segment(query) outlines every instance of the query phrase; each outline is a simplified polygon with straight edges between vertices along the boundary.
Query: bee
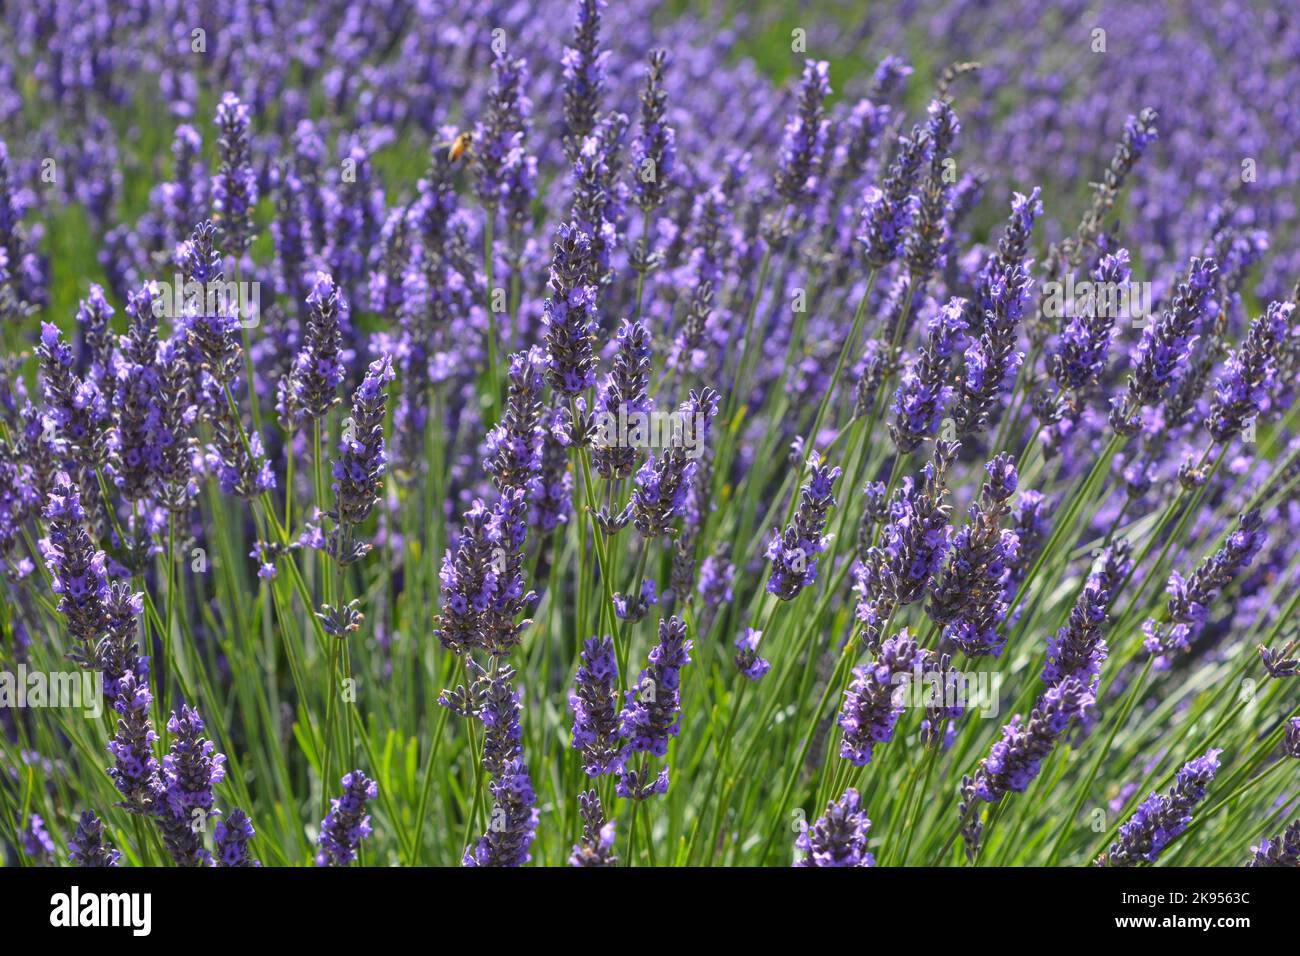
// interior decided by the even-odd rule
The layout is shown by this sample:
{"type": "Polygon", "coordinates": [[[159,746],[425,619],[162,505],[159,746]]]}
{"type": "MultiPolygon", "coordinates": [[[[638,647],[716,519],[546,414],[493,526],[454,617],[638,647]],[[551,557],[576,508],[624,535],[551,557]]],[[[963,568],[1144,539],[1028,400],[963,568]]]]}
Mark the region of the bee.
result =
{"type": "Polygon", "coordinates": [[[447,161],[454,163],[467,154],[472,156],[473,133],[469,130],[458,133],[449,143],[439,143],[438,146],[447,145],[447,161]]]}

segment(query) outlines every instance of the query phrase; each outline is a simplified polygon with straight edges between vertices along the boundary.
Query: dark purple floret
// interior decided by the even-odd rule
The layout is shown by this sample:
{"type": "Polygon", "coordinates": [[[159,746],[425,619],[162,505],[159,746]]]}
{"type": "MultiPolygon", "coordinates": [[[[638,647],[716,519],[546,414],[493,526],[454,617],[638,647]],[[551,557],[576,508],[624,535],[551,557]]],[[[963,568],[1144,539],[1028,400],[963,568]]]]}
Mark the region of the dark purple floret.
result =
{"type": "Polygon", "coordinates": [[[596,324],[595,295],[591,238],[576,225],[564,223],[558,227],[550,272],[549,287],[550,295],[545,303],[543,320],[548,350],[548,380],[557,392],[568,397],[576,397],[597,384],[593,346],[596,324]]]}
{"type": "Polygon", "coordinates": [[[545,434],[542,424],[543,407],[541,401],[546,356],[540,348],[535,347],[527,351],[511,354],[505,410],[501,422],[489,431],[486,440],[487,454],[483,467],[499,491],[510,487],[527,491],[541,473],[543,445],[545,434]]]}
{"type": "Polygon", "coordinates": [[[928,134],[920,127],[914,127],[910,135],[899,137],[897,151],[881,186],[871,186],[865,193],[861,227],[858,238],[864,244],[866,262],[874,269],[881,269],[900,256],[920,200],[914,193],[922,166],[931,158],[932,143],[928,134]]]}
{"type": "Polygon", "coordinates": [[[964,300],[954,297],[936,313],[929,323],[927,344],[904,373],[892,407],[896,419],[889,430],[900,453],[913,452],[926,439],[935,434],[944,411],[952,398],[954,390],[949,383],[949,374],[952,357],[966,329],[964,300]]]}
{"type": "Polygon", "coordinates": [[[734,645],[737,649],[734,659],[736,666],[744,677],[752,682],[756,682],[766,675],[772,666],[768,660],[759,656],[757,650],[763,632],[747,627],[744,632],[735,640],[734,645]]]}
{"type": "Polygon", "coordinates": [[[1187,829],[1192,820],[1192,810],[1205,798],[1207,790],[1220,766],[1219,755],[1222,751],[1213,747],[1203,755],[1187,763],[1178,771],[1174,785],[1166,794],[1151,793],[1138,807],[1131,818],[1120,827],[1117,839],[1097,863],[1102,865],[1133,866],[1143,861],[1154,862],[1170,842],[1187,829]]]}
{"type": "Polygon", "coordinates": [[[111,374],[112,354],[115,342],[110,322],[116,312],[106,299],[103,288],[92,282],[86,298],[80,300],[76,317],[77,324],[81,332],[82,352],[78,365],[87,377],[103,385],[111,374]]]}
{"type": "Polygon", "coordinates": [[[621,731],[627,742],[627,754],[648,753],[660,757],[666,756],[670,738],[677,736],[680,725],[680,669],[691,662],[689,654],[694,643],[687,638],[686,624],[678,617],[660,620],[658,643],[650,650],[648,666],[642,670],[635,684],[626,693],[626,703],[620,715],[621,731]]]}
{"type": "Polygon", "coordinates": [[[589,790],[578,795],[579,810],[583,820],[583,832],[581,842],[575,845],[568,861],[571,867],[610,867],[618,865],[615,850],[615,821],[607,821],[597,791],[589,790]]]}
{"type": "Polygon", "coordinates": [[[1116,396],[1112,399],[1111,425],[1120,435],[1134,434],[1141,425],[1141,409],[1158,403],[1164,396],[1178,369],[1187,359],[1194,334],[1213,305],[1218,266],[1214,260],[1192,257],[1186,280],[1177,285],[1170,308],[1163,310],[1159,318],[1145,326],[1133,358],[1133,369],[1128,377],[1124,397],[1116,396]]]}
{"type": "Polygon", "coordinates": [[[904,709],[903,698],[906,683],[919,673],[926,655],[905,629],[881,644],[873,663],[853,669],[854,680],[846,691],[838,722],[843,732],[840,756],[856,766],[864,766],[872,761],[875,745],[892,740],[896,724],[904,709]]]}
{"type": "Polygon", "coordinates": [[[651,336],[645,325],[639,321],[633,322],[623,321],[618,333],[618,347],[612,365],[597,398],[597,437],[593,440],[592,463],[597,473],[609,480],[630,477],[635,470],[639,452],[630,437],[631,429],[638,419],[652,411],[653,406],[648,396],[649,380],[652,362],[651,336]]]}
{"type": "Polygon", "coordinates": [[[1300,675],[1300,658],[1293,658],[1289,656],[1296,645],[1293,640],[1276,652],[1264,645],[1259,645],[1258,649],[1263,667],[1271,678],[1278,679],[1300,675]]]}
{"type": "Polygon", "coordinates": [[[165,811],[161,767],[154,753],[154,744],[158,739],[149,717],[152,698],[147,682],[138,679],[134,673],[127,673],[120,681],[118,694],[113,705],[118,715],[117,731],[107,748],[116,760],[108,772],[124,799],[119,805],[133,813],[146,814],[165,811]]]}
{"type": "Polygon", "coordinates": [[[838,801],[831,801],[827,806],[826,813],[809,826],[805,824],[795,842],[797,858],[793,866],[807,868],[836,867],[869,867],[875,865],[875,858],[866,850],[871,822],[861,809],[859,793],[850,787],[838,801]]]}
{"type": "Polygon", "coordinates": [[[214,835],[217,865],[225,867],[258,867],[262,864],[249,854],[248,844],[255,837],[256,832],[248,815],[240,808],[233,808],[215,828],[214,835]]]}
{"type": "Polygon", "coordinates": [[[994,255],[987,260],[980,274],[977,294],[971,302],[968,320],[972,338],[964,353],[958,401],[954,413],[958,434],[962,436],[977,434],[985,429],[1001,398],[1004,387],[1019,368],[1024,356],[1017,350],[1018,336],[1032,284],[1029,270],[1032,262],[1025,257],[1034,224],[1043,211],[1036,186],[1029,196],[1017,193],[1012,196],[1012,212],[994,255]]]}
{"type": "Polygon", "coordinates": [[[107,839],[102,822],[93,811],[86,810],[81,814],[73,840],[69,842],[68,849],[70,858],[80,867],[115,867],[119,865],[120,854],[107,839]]]}
{"type": "Polygon", "coordinates": [[[38,815],[32,812],[21,830],[22,851],[25,856],[37,865],[46,865],[51,861],[55,845],[46,828],[43,819],[38,815]]]}
{"type": "Polygon", "coordinates": [[[1006,640],[999,627],[1005,619],[1007,608],[1005,580],[1018,555],[1019,540],[1014,531],[1000,527],[1001,520],[1011,512],[1009,500],[1016,490],[1018,478],[1013,460],[1005,453],[986,463],[987,479],[970,511],[970,521],[954,535],[952,550],[942,579],[934,588],[927,610],[932,620],[944,627],[944,636],[969,656],[999,655],[1006,640]]]}
{"type": "Polygon", "coordinates": [[[833,495],[833,484],[841,474],[841,469],[825,467],[815,452],[809,455],[809,479],[802,489],[792,523],[784,532],[774,529],[766,554],[772,565],[766,591],[785,601],[793,600],[802,590],[817,580],[818,561],[816,556],[824,550],[826,542],[823,535],[830,509],[837,504],[833,495]]]}
{"type": "Polygon", "coordinates": [[[1070,612],[1067,625],[1059,629],[1049,642],[1041,679],[1048,685],[1057,685],[1070,676],[1095,689],[1101,666],[1108,656],[1108,647],[1102,634],[1113,592],[1126,572],[1128,546],[1117,543],[1106,549],[1101,557],[1099,569],[1090,576],[1070,612]]]}
{"type": "MultiPolygon", "coordinates": [[[[653,538],[672,534],[675,519],[684,515],[699,461],[690,456],[687,448],[676,445],[666,449],[658,456],[651,453],[636,474],[630,505],[634,525],[643,537],[653,538]]],[[[696,445],[702,448],[708,438],[713,420],[718,411],[718,393],[709,387],[699,392],[692,391],[688,400],[679,406],[676,414],[683,427],[689,429],[696,445]]]]}
{"type": "Polygon", "coordinates": [[[172,739],[171,750],[162,762],[163,800],[157,811],[164,842],[174,861],[181,866],[211,865],[211,859],[201,840],[209,818],[213,814],[214,786],[225,777],[225,755],[215,752],[215,745],[204,736],[205,724],[197,712],[183,705],[180,714],[172,713],[167,726],[172,739]]]}
{"type": "Polygon", "coordinates": [[[948,521],[946,474],[956,456],[958,445],[940,439],[935,446],[934,459],[924,467],[919,488],[912,476],[905,476],[888,507],[888,516],[877,545],[867,547],[865,554],[854,570],[854,590],[859,596],[856,617],[863,630],[863,643],[874,649],[883,638],[882,626],[894,610],[915,602],[925,594],[948,552],[952,533],[948,521]]]}
{"type": "Polygon", "coordinates": [[[1260,844],[1251,848],[1254,855],[1252,860],[1245,865],[1249,867],[1300,867],[1300,819],[1290,824],[1282,834],[1274,838],[1262,840],[1260,844]]]}
{"type": "Polygon", "coordinates": [[[75,359],[73,349],[63,341],[57,327],[48,322],[42,322],[40,342],[36,350],[41,362],[41,378],[45,399],[47,420],[52,423],[57,437],[60,457],[92,470],[101,468],[107,460],[107,441],[110,416],[106,399],[94,379],[79,377],[75,372],[75,359]]]}
{"type": "Polygon", "coordinates": [[[903,257],[911,278],[919,287],[924,286],[935,272],[943,267],[948,243],[948,222],[951,212],[949,196],[951,185],[950,166],[954,142],[960,130],[960,123],[947,100],[935,99],[929,106],[926,134],[932,146],[927,177],[920,190],[914,228],[907,237],[903,257]]]}
{"type": "Polygon", "coordinates": [[[1150,618],[1143,625],[1145,649],[1155,656],[1155,668],[1167,670],[1177,653],[1186,652],[1207,621],[1213,600],[1236,576],[1250,566],[1266,540],[1267,535],[1262,529],[1262,516],[1258,508],[1239,515],[1236,527],[1216,553],[1203,561],[1188,580],[1175,570],[1170,575],[1166,589],[1169,596],[1163,621],[1150,618]]]}
{"type": "MultiPolygon", "coordinates": [[[[963,814],[970,812],[975,798],[991,804],[999,802],[1007,793],[1024,791],[1037,776],[1044,760],[1074,721],[1082,719],[1095,702],[1091,688],[1073,677],[1068,677],[1059,684],[1048,689],[1037,701],[1027,722],[1017,716],[1002,728],[1002,735],[981,763],[974,777],[963,782],[963,814]]],[[[978,829],[974,841],[968,840],[968,850],[972,853],[978,844],[978,829]]]]}
{"type": "Polygon", "coordinates": [[[593,777],[618,771],[621,767],[622,744],[618,708],[618,672],[613,641],[607,637],[592,637],[585,642],[575,681],[575,690],[569,696],[569,706],[574,715],[571,747],[582,752],[586,774],[593,777]]]}
{"type": "Polygon", "coordinates": [[[365,812],[367,802],[378,797],[378,785],[359,770],[355,770],[342,777],[343,794],[339,797],[331,799],[331,807],[322,824],[317,843],[321,848],[314,859],[317,867],[333,866],[342,867],[349,865],[357,856],[361,841],[372,834],[370,815],[365,812]]]}
{"type": "Polygon", "coordinates": [[[1289,758],[1300,760],[1300,717],[1293,717],[1286,721],[1282,749],[1284,754],[1289,758]]]}
{"type": "Polygon", "coordinates": [[[486,208],[493,211],[506,201],[526,160],[522,150],[526,119],[531,111],[531,103],[524,91],[528,78],[526,61],[511,56],[503,49],[498,49],[492,66],[494,82],[487,101],[484,121],[475,127],[473,156],[475,175],[475,191],[486,208]]]}
{"type": "Polygon", "coordinates": [[[1276,362],[1281,344],[1289,334],[1289,324],[1296,305],[1292,303],[1275,301],[1269,304],[1265,314],[1254,321],[1241,348],[1227,360],[1222,376],[1216,384],[1214,398],[1206,423],[1207,429],[1216,442],[1228,441],[1261,412],[1268,408],[1275,379],[1276,362]]]}
{"type": "Polygon", "coordinates": [[[631,152],[633,188],[638,206],[644,211],[655,210],[663,204],[672,182],[676,156],[675,131],[665,122],[665,110],[667,95],[664,85],[664,72],[667,61],[667,52],[663,50],[652,50],[649,55],[645,82],[641,95],[641,107],[639,131],[632,143],[631,152]]]}
{"type": "Polygon", "coordinates": [[[482,702],[474,715],[485,727],[483,767],[490,777],[489,790],[494,800],[488,831],[463,855],[462,866],[517,867],[529,863],[531,846],[540,814],[536,807],[536,797],[522,749],[522,729],[520,725],[520,696],[513,686],[515,670],[507,665],[494,663],[493,672],[482,675],[482,702]]]}
{"type": "Polygon", "coordinates": [[[801,81],[798,108],[785,127],[775,179],[776,192],[799,213],[812,205],[818,189],[823,162],[829,123],[825,118],[824,101],[832,91],[828,80],[829,64],[825,61],[807,60],[805,64],[801,81]]]}
{"type": "Polygon", "coordinates": [[[376,503],[382,490],[387,461],[383,427],[386,413],[386,386],[395,376],[390,358],[385,354],[371,363],[362,382],[353,394],[351,410],[351,427],[346,429],[339,445],[339,457],[334,460],[332,470],[334,480],[332,487],[337,496],[339,522],[343,525],[355,526],[363,523],[376,503]]]}
{"type": "Polygon", "coordinates": [[[104,552],[96,548],[85,526],[86,517],[77,488],[66,474],[59,473],[42,515],[48,522],[49,534],[41,543],[42,552],[52,578],[52,590],[60,596],[58,610],[66,618],[69,634],[82,652],[92,653],[107,624],[110,589],[106,569],[104,552]]]}
{"type": "Polygon", "coordinates": [[[577,0],[573,40],[573,47],[565,47],[562,57],[564,81],[563,86],[563,111],[564,119],[563,142],[570,164],[575,160],[583,141],[595,128],[605,84],[606,61],[609,55],[608,51],[599,51],[599,38],[601,11],[606,5],[605,0],[577,0]]]}
{"type": "Polygon", "coordinates": [[[213,219],[219,224],[225,247],[237,257],[247,249],[253,238],[252,212],[258,197],[257,179],[252,164],[249,139],[249,108],[232,92],[226,92],[217,107],[216,122],[221,133],[218,141],[219,169],[212,182],[213,219]]]}
{"type": "Polygon", "coordinates": [[[348,306],[333,278],[326,272],[317,272],[306,301],[308,314],[302,347],[297,354],[287,380],[281,383],[278,405],[281,421],[307,426],[326,415],[339,401],[338,390],[346,374],[343,351],[343,327],[347,324],[348,306]]]}

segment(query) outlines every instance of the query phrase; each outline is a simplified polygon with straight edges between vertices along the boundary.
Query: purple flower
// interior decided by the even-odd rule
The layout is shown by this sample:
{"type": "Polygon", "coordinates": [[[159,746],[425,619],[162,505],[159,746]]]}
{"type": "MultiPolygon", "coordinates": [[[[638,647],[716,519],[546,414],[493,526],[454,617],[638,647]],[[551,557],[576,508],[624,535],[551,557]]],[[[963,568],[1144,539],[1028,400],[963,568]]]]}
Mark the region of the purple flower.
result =
{"type": "Polygon", "coordinates": [[[217,850],[217,864],[226,867],[256,867],[262,864],[249,855],[248,844],[255,836],[256,832],[247,814],[241,809],[233,808],[217,826],[214,831],[214,839],[217,850]]]}
{"type": "Polygon", "coordinates": [[[988,803],[998,802],[1007,792],[1023,792],[1037,775],[1041,763],[1073,720],[1081,718],[1094,701],[1091,690],[1077,679],[1067,678],[1046,691],[1037,703],[1027,722],[1022,723],[1018,717],[1002,729],[1002,739],[994,744],[975,776],[975,794],[988,803]]]}
{"type": "Polygon", "coordinates": [[[1241,348],[1226,361],[1224,372],[1216,384],[1214,398],[1206,423],[1207,429],[1216,442],[1226,442],[1267,407],[1274,384],[1276,364],[1281,344],[1289,334],[1289,323],[1296,304],[1276,301],[1269,304],[1265,314],[1254,321],[1241,348]]]}
{"type": "Polygon", "coordinates": [[[386,411],[386,386],[395,376],[390,358],[385,354],[371,363],[362,382],[353,394],[351,413],[351,429],[346,429],[338,448],[340,456],[333,461],[332,473],[334,480],[332,487],[337,496],[339,525],[355,526],[364,522],[381,494],[387,461],[383,428],[386,411]]]}
{"type": "Polygon", "coordinates": [[[50,523],[48,537],[41,541],[42,553],[52,578],[52,590],[60,596],[58,610],[65,618],[70,635],[84,653],[91,654],[107,623],[107,604],[110,592],[103,551],[96,549],[85,527],[86,515],[77,489],[65,472],[56,477],[42,516],[50,523]]]}
{"type": "Polygon", "coordinates": [[[811,826],[805,825],[794,843],[797,852],[796,867],[867,867],[875,865],[875,858],[866,850],[871,822],[860,807],[860,798],[856,789],[848,788],[840,800],[828,803],[825,815],[816,820],[811,826]]]}
{"type": "Polygon", "coordinates": [[[583,832],[581,843],[575,844],[568,862],[571,867],[612,867],[618,865],[615,850],[615,822],[606,820],[598,794],[594,789],[579,794],[578,800],[580,813],[583,820],[583,832]]]}
{"type": "Polygon", "coordinates": [[[1275,838],[1262,840],[1260,844],[1251,848],[1254,855],[1253,859],[1245,865],[1249,867],[1293,867],[1300,866],[1300,819],[1291,823],[1281,835],[1275,838]]]}
{"type": "Polygon", "coordinates": [[[601,11],[606,5],[605,0],[577,0],[575,22],[572,47],[565,47],[562,56],[564,82],[563,86],[564,144],[569,161],[573,162],[583,141],[595,127],[605,83],[605,62],[610,53],[598,50],[601,11]]]}
{"type": "Polygon", "coordinates": [[[1005,635],[999,632],[1007,611],[1005,580],[1018,555],[1019,541],[1014,531],[1000,527],[1001,519],[1011,512],[1009,500],[1017,488],[1018,478],[1013,460],[1005,453],[986,463],[987,479],[970,511],[970,520],[955,536],[943,578],[934,588],[927,610],[932,620],[944,627],[944,635],[969,656],[999,655],[1005,643],[1005,635]]]}
{"type": "Polygon", "coordinates": [[[156,810],[165,811],[161,767],[154,753],[154,744],[158,739],[148,715],[153,700],[147,683],[128,671],[120,680],[118,693],[113,705],[118,715],[116,733],[107,748],[116,760],[108,772],[118,790],[124,798],[120,806],[134,813],[151,814],[156,810]]]}
{"type": "MultiPolygon", "coordinates": [[[[675,446],[664,450],[660,456],[650,455],[636,474],[630,505],[634,524],[640,534],[648,539],[672,534],[674,520],[684,514],[698,463],[684,447],[675,446]]],[[[692,391],[688,400],[680,405],[676,414],[682,423],[690,422],[696,446],[702,448],[708,437],[711,423],[718,410],[718,393],[708,387],[700,393],[692,391]]]]}
{"type": "Polygon", "coordinates": [[[78,377],[74,370],[75,360],[72,348],[63,341],[57,327],[42,321],[40,341],[37,351],[41,364],[41,378],[46,404],[46,413],[57,435],[60,456],[92,470],[103,467],[107,457],[107,433],[109,414],[106,399],[93,379],[78,377]]]}
{"type": "Polygon", "coordinates": [[[1220,766],[1219,755],[1222,751],[1212,748],[1202,756],[1188,762],[1178,771],[1174,785],[1166,794],[1152,793],[1138,807],[1131,818],[1120,827],[1116,840],[1098,862],[1104,865],[1131,866],[1143,861],[1154,862],[1171,841],[1186,830],[1192,819],[1192,811],[1204,798],[1208,788],[1220,766]]]}
{"type": "Polygon", "coordinates": [[[309,310],[303,343],[286,380],[282,380],[277,407],[283,422],[306,425],[325,416],[339,400],[337,392],[345,377],[344,357],[342,349],[343,328],[347,323],[348,305],[331,275],[318,271],[306,302],[309,310]]]}
{"type": "Polygon", "coordinates": [[[824,531],[830,509],[836,504],[832,491],[834,482],[841,475],[841,468],[826,468],[814,451],[809,457],[809,480],[802,488],[792,524],[782,532],[774,529],[766,554],[772,565],[766,590],[784,601],[791,601],[805,588],[817,580],[818,556],[825,548],[824,531]]]}
{"type": "Polygon", "coordinates": [[[618,771],[621,767],[622,744],[618,708],[618,672],[613,641],[607,637],[594,637],[587,640],[581,653],[581,662],[576,675],[574,692],[569,695],[569,706],[574,715],[571,747],[582,752],[586,774],[593,777],[618,771]]]}
{"type": "Polygon", "coordinates": [[[81,814],[73,840],[69,842],[68,849],[70,858],[80,867],[115,867],[119,865],[120,854],[107,839],[102,823],[93,811],[86,810],[81,814]]]}
{"type": "Polygon", "coordinates": [[[1239,515],[1236,527],[1216,553],[1202,561],[1190,579],[1184,579],[1178,571],[1171,572],[1166,589],[1169,595],[1163,620],[1148,619],[1143,625],[1145,649],[1155,656],[1155,668],[1168,669],[1176,653],[1187,651],[1191,642],[1208,620],[1210,606],[1215,596],[1241,572],[1250,566],[1266,540],[1267,535],[1262,529],[1262,516],[1258,508],[1239,515]]]}
{"type": "Polygon", "coordinates": [[[652,411],[653,405],[647,395],[652,361],[651,336],[644,323],[623,321],[617,336],[618,347],[609,373],[597,398],[597,434],[592,453],[592,465],[600,475],[609,480],[630,477],[636,468],[639,451],[622,425],[631,421],[630,430],[643,415],[652,411]]]}
{"type": "Polygon", "coordinates": [[[929,323],[927,344],[904,373],[892,406],[896,421],[889,428],[899,453],[913,452],[926,439],[935,434],[944,411],[951,400],[954,390],[948,383],[951,360],[966,328],[965,313],[965,300],[954,297],[936,313],[929,323]]]}
{"type": "Polygon", "coordinates": [[[347,866],[357,857],[360,842],[372,833],[370,817],[365,811],[367,802],[378,797],[378,785],[359,770],[355,770],[342,777],[343,794],[339,797],[331,799],[331,807],[322,824],[317,843],[321,848],[315,858],[316,867],[347,866]]]}
{"type": "Polygon", "coordinates": [[[488,831],[463,855],[462,866],[519,867],[531,860],[530,849],[540,814],[536,807],[536,797],[522,749],[522,729],[520,725],[520,698],[513,685],[514,669],[494,663],[493,672],[483,676],[482,702],[474,716],[482,722],[485,730],[483,765],[490,778],[489,789],[494,801],[488,831]]]}
{"type": "Polygon", "coordinates": [[[183,866],[210,865],[212,860],[201,842],[208,817],[213,814],[213,787],[225,777],[225,755],[215,752],[215,745],[204,736],[205,724],[197,712],[183,704],[180,715],[173,712],[166,727],[173,738],[170,753],[162,760],[163,801],[158,810],[159,824],[168,850],[177,864],[183,866]]]}
{"type": "Polygon", "coordinates": [[[905,685],[915,672],[919,673],[926,655],[904,628],[898,635],[883,642],[873,663],[853,669],[854,680],[846,691],[838,722],[843,733],[839,755],[855,766],[864,766],[871,762],[875,745],[892,740],[896,724],[904,709],[902,697],[906,690],[905,685]]]}
{"type": "Polygon", "coordinates": [[[21,830],[22,850],[25,856],[39,865],[46,865],[50,860],[55,848],[54,842],[46,830],[43,819],[33,812],[28,818],[21,830]]]}
{"type": "Polygon", "coordinates": [[[253,234],[252,212],[258,197],[257,179],[253,169],[249,144],[249,108],[232,92],[225,92],[217,108],[216,121],[221,134],[218,141],[219,169],[212,181],[213,218],[220,226],[226,247],[236,255],[242,254],[252,242],[253,234]]]}
{"type": "Polygon", "coordinates": [[[808,60],[805,64],[801,80],[798,109],[786,125],[778,158],[778,167],[775,177],[775,190],[795,211],[803,211],[812,205],[817,193],[829,123],[824,117],[824,102],[831,92],[828,76],[829,62],[808,60]]]}
{"type": "Polygon", "coordinates": [[[1169,309],[1164,310],[1159,319],[1146,325],[1135,353],[1124,396],[1112,398],[1111,425],[1122,435],[1132,434],[1141,426],[1140,412],[1143,407],[1156,404],[1165,394],[1179,366],[1186,361],[1195,331],[1212,307],[1218,267],[1214,260],[1192,257],[1186,280],[1178,285],[1169,309]]]}
{"type": "Polygon", "coordinates": [[[745,632],[735,640],[734,645],[737,649],[734,659],[736,665],[744,677],[755,683],[768,673],[771,666],[770,662],[758,655],[757,650],[763,632],[751,628],[746,628],[745,632]]]}
{"type": "Polygon", "coordinates": [[[483,467],[499,490],[509,487],[527,490],[541,474],[543,445],[546,436],[542,425],[542,407],[541,400],[545,359],[541,349],[535,348],[511,355],[505,412],[500,423],[488,432],[486,444],[488,454],[483,467]]]}
{"type": "Polygon", "coordinates": [[[675,164],[675,131],[665,123],[665,108],[667,96],[664,86],[664,71],[668,54],[663,50],[652,50],[649,55],[645,83],[641,96],[640,129],[632,144],[633,188],[636,194],[638,206],[645,211],[655,210],[663,204],[669,188],[675,164]]]}
{"type": "Polygon", "coordinates": [[[575,397],[596,385],[595,362],[592,346],[596,326],[595,289],[590,283],[593,277],[592,239],[575,224],[562,223],[557,229],[549,282],[550,295],[544,306],[543,322],[548,350],[548,379],[555,390],[565,396],[575,397]]]}
{"type": "Polygon", "coordinates": [[[880,269],[892,262],[901,254],[919,202],[914,192],[922,166],[930,159],[933,145],[927,133],[920,127],[914,127],[910,136],[900,136],[895,157],[888,169],[882,186],[872,186],[865,193],[861,227],[858,238],[864,244],[866,261],[872,269],[880,269]]]}
{"type": "Polygon", "coordinates": [[[689,654],[693,644],[686,636],[686,625],[679,617],[660,620],[657,643],[650,651],[648,666],[642,670],[633,687],[626,692],[626,703],[620,715],[621,732],[627,742],[626,754],[648,753],[661,758],[667,755],[669,740],[677,735],[680,727],[680,670],[692,661],[689,654]]]}

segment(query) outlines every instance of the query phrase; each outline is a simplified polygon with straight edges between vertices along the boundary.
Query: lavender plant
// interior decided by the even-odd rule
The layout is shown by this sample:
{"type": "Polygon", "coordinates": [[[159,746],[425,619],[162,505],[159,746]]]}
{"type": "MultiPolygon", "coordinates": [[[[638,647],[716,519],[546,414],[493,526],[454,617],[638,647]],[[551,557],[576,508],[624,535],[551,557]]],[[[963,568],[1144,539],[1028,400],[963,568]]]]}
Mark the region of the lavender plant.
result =
{"type": "Polygon", "coordinates": [[[200,5],[185,20],[221,42],[208,57],[182,55],[170,12],[55,0],[7,9],[0,45],[0,669],[102,679],[104,717],[85,721],[64,708],[0,706],[0,855],[6,862],[95,866],[578,865],[1294,865],[1300,576],[1300,326],[1297,321],[1300,29],[1284,11],[1102,2],[1094,12],[1113,44],[1141,44],[1141,55],[1094,56],[1060,29],[1072,5],[926,0],[850,25],[845,12],[808,13],[805,51],[752,19],[642,2],[551,0],[488,9],[454,0],[200,5]]]}

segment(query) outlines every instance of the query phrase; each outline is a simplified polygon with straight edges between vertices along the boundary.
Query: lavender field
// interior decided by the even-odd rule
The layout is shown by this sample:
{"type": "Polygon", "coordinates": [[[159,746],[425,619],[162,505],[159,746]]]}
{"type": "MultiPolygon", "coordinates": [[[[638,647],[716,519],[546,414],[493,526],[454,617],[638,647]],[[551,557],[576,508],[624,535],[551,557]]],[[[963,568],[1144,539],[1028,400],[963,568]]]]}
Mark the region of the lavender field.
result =
{"type": "Polygon", "coordinates": [[[580,0],[46,0],[0,6],[0,862],[15,867],[674,866],[1300,866],[1300,17],[1282,5],[934,0],[819,5],[580,0]]]}

